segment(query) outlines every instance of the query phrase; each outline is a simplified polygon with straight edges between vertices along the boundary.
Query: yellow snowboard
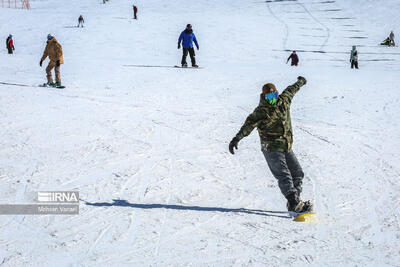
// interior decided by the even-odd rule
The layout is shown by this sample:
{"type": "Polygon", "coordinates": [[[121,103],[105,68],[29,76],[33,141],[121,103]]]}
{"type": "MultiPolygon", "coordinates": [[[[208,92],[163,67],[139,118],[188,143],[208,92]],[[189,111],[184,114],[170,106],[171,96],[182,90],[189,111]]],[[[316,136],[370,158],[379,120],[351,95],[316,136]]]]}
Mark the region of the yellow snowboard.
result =
{"type": "Polygon", "coordinates": [[[294,218],[294,221],[301,222],[316,222],[316,217],[314,215],[316,214],[313,212],[305,212],[307,213],[303,213],[299,215],[294,218]]]}

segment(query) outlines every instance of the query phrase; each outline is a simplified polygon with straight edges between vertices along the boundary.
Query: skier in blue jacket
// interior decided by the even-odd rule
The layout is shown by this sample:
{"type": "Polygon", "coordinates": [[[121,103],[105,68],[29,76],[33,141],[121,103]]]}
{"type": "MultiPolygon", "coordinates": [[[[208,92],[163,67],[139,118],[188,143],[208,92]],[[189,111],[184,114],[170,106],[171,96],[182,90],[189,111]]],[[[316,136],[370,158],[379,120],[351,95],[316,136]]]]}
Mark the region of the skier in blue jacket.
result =
{"type": "Polygon", "coordinates": [[[193,67],[197,69],[198,65],[196,65],[195,57],[195,53],[193,45],[193,41],[194,42],[197,48],[197,50],[199,50],[199,46],[191,25],[192,24],[187,24],[186,28],[180,35],[178,41],[178,49],[180,49],[182,42],[183,49],[183,53],[181,62],[182,66],[183,67],[187,67],[187,65],[186,58],[189,52],[191,60],[192,66],[193,67]]]}

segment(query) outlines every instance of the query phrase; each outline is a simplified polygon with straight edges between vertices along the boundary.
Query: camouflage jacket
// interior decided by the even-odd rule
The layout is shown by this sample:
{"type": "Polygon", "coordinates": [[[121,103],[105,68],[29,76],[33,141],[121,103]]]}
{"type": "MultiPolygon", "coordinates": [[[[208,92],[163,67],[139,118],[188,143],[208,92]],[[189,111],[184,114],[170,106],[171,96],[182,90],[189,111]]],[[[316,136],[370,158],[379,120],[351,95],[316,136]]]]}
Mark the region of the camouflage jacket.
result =
{"type": "Polygon", "coordinates": [[[290,111],[290,107],[292,99],[304,83],[302,80],[298,80],[298,81],[284,90],[278,97],[277,103],[274,105],[269,104],[265,99],[265,94],[261,94],[259,106],[248,116],[245,122],[236,136],[240,141],[244,137],[248,136],[256,126],[259,133],[261,144],[261,151],[274,151],[287,152],[291,151],[293,140],[290,111]]]}

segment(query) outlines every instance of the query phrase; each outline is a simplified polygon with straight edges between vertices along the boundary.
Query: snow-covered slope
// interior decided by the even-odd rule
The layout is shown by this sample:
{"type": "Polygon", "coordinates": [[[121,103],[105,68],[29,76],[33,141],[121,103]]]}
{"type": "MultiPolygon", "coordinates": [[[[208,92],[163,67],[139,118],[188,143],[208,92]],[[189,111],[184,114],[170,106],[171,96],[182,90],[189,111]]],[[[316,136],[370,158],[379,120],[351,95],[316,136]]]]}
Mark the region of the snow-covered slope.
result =
{"type": "Polygon", "coordinates": [[[110,0],[105,6],[100,0],[32,1],[32,10],[0,9],[0,36],[4,39],[12,32],[17,53],[8,56],[4,46],[0,48],[0,81],[35,85],[45,82],[45,71],[39,65],[47,34],[52,33],[63,46],[65,63],[60,69],[65,90],[0,85],[0,204],[30,203],[33,192],[48,190],[79,190],[81,199],[80,214],[75,216],[0,216],[0,262],[5,266],[163,266],[397,266],[400,259],[400,185],[399,81],[400,51],[398,47],[381,47],[377,45],[393,30],[399,36],[399,0],[275,1],[244,1],[230,0],[208,1],[137,1],[139,21],[132,20],[131,1],[110,0]],[[292,122],[294,129],[294,149],[305,172],[303,199],[315,201],[318,223],[297,223],[288,217],[284,200],[261,152],[257,132],[240,142],[238,152],[233,156],[227,150],[228,143],[257,104],[261,85],[273,81],[280,91],[295,81],[300,74],[309,81],[295,97],[292,106],[292,122]],[[176,49],[178,35],[187,23],[191,23],[200,45],[197,55],[198,64],[206,68],[197,70],[127,67],[123,65],[151,65],[172,66],[180,63],[181,50],[176,49]],[[348,61],[351,45],[358,45],[360,70],[350,70],[348,61]],[[297,49],[301,66],[293,68],[285,64],[289,49],[297,49]],[[85,29],[73,28],[80,13],[85,17],[85,29]]]}

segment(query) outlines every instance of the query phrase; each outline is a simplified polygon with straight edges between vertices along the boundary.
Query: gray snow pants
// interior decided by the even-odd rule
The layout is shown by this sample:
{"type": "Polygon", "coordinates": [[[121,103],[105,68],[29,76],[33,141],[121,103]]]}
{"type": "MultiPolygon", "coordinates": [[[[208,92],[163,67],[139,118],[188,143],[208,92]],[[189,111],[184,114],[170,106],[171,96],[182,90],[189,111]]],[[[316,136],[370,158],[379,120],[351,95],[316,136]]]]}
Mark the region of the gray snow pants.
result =
{"type": "Polygon", "coordinates": [[[299,197],[302,190],[302,181],[304,174],[300,165],[293,151],[288,152],[268,151],[263,151],[263,153],[270,169],[275,178],[278,180],[278,184],[282,194],[286,197],[292,193],[296,193],[299,197]]]}

